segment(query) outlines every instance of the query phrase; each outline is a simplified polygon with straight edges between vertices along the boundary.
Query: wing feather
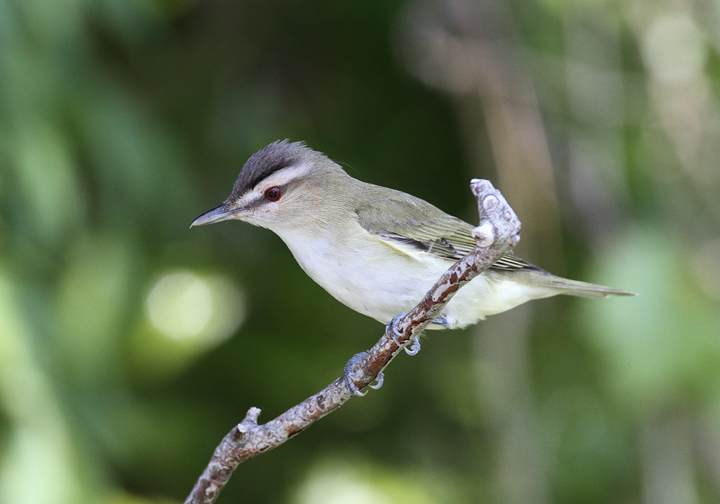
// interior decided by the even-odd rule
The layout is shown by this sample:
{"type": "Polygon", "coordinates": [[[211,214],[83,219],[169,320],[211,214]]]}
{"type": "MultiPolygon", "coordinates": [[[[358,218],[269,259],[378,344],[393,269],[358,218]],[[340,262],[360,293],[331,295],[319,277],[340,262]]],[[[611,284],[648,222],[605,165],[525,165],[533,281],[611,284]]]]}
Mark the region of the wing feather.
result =
{"type": "MultiPolygon", "coordinates": [[[[430,204],[412,196],[389,189],[382,210],[370,205],[360,206],[356,211],[358,222],[365,230],[383,240],[396,249],[411,255],[423,253],[451,261],[457,261],[472,250],[475,246],[475,239],[471,236],[473,226],[457,218],[447,214],[430,204]]],[[[512,254],[507,254],[491,266],[491,269],[506,271],[545,271],[512,254]]]]}

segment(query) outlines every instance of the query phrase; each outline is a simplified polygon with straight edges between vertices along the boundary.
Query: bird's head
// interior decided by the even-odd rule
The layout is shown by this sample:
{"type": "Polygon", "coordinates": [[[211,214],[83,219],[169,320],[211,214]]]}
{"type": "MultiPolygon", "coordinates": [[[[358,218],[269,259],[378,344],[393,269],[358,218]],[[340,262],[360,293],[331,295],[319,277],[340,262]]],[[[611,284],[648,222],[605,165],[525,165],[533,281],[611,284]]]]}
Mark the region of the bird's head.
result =
{"type": "Polygon", "coordinates": [[[252,155],[244,165],[235,183],[231,194],[223,204],[201,215],[192,222],[191,227],[214,223],[232,219],[243,221],[278,232],[294,228],[310,226],[323,214],[330,191],[330,203],[339,201],[332,189],[346,184],[350,177],[335,163],[321,153],[311,149],[301,142],[291,142],[284,140],[272,143],[252,155]]]}

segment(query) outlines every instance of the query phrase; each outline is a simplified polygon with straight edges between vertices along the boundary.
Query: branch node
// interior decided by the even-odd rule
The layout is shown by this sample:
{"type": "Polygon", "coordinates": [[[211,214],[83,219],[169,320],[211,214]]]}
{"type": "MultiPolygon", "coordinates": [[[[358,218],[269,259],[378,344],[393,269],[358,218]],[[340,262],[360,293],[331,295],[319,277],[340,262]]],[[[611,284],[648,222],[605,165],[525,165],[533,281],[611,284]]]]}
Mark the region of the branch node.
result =
{"type": "Polygon", "coordinates": [[[488,180],[482,179],[471,179],[471,188],[473,192],[476,196],[480,193],[493,189],[492,184],[488,180]]]}
{"type": "Polygon", "coordinates": [[[520,222],[515,213],[499,190],[495,189],[493,185],[487,180],[473,179],[471,183],[471,188],[478,201],[478,209],[480,217],[480,225],[471,232],[479,247],[486,248],[493,245],[500,246],[506,244],[511,249],[519,243],[520,222]]]}
{"type": "MultiPolygon", "coordinates": [[[[492,245],[495,241],[495,228],[490,222],[486,221],[479,226],[473,229],[472,234],[473,238],[475,238],[476,242],[479,247],[488,247],[492,245]]],[[[493,198],[496,202],[497,202],[497,198],[493,198]]]]}
{"type": "Polygon", "coordinates": [[[243,418],[242,424],[253,426],[258,426],[258,418],[261,413],[261,409],[255,407],[251,407],[248,411],[244,419],[243,418]]]}
{"type": "Polygon", "coordinates": [[[236,425],[234,430],[233,432],[232,439],[236,442],[242,439],[249,429],[244,425],[241,423],[236,425]]]}
{"type": "Polygon", "coordinates": [[[498,198],[493,195],[489,195],[483,199],[483,205],[484,209],[488,212],[491,212],[498,206],[500,202],[499,202],[498,198]]]}

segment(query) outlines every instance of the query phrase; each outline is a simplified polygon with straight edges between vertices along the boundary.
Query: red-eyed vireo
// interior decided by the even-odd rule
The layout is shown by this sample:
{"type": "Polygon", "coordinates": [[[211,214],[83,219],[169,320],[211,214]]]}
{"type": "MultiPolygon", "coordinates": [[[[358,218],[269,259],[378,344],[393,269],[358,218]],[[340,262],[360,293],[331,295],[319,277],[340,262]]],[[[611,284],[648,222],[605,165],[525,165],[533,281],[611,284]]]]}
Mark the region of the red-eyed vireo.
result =
{"type": "MultiPolygon", "coordinates": [[[[448,268],[475,247],[475,240],[471,235],[473,226],[444,212],[423,200],[399,191],[363,182],[351,177],[337,164],[324,155],[299,142],[278,141],[270,144],[250,157],[239,174],[231,194],[223,204],[195,218],[191,227],[233,219],[270,229],[285,242],[304,271],[335,298],[356,311],[386,323],[402,312],[409,312],[448,268]]],[[[621,290],[557,277],[509,253],[457,292],[444,311],[428,328],[461,328],[477,322],[486,316],[503,312],[530,300],[564,294],[587,297],[633,294],[621,290]]]]}

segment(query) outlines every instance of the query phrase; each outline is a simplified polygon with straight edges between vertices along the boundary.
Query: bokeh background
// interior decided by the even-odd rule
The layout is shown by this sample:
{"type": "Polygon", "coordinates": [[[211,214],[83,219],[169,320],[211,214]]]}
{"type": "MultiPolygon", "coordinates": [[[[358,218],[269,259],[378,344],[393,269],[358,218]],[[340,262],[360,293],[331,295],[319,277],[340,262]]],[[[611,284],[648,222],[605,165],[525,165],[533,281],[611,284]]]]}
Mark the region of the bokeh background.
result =
{"type": "Polygon", "coordinates": [[[700,504],[720,501],[720,4],[717,0],[534,0],[132,0],[0,0],[0,504],[141,504],[182,502],[222,437],[255,405],[267,421],[339,377],[346,360],[378,339],[383,326],[346,309],[305,276],[281,241],[269,232],[236,222],[188,230],[192,218],[224,201],[242,164],[252,153],[275,139],[303,140],[342,163],[354,177],[413,193],[472,223],[478,219],[468,184],[472,177],[489,178],[503,191],[524,224],[518,254],[557,274],[639,292],[638,298],[595,300],[564,298],[537,301],[463,331],[429,334],[418,357],[399,356],[387,370],[385,387],[347,405],[278,449],[240,466],[218,502],[311,504],[588,503],[700,504]]]}

